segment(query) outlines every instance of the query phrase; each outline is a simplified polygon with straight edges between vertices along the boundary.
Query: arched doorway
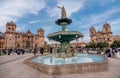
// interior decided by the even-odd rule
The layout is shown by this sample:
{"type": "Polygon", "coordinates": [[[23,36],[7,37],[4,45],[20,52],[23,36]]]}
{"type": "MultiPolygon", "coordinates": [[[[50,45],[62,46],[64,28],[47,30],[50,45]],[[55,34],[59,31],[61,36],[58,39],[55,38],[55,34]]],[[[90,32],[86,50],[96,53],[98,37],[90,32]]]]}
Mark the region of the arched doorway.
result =
{"type": "Polygon", "coordinates": [[[26,44],[26,48],[30,48],[30,41],[27,41],[26,44]]]}
{"type": "Polygon", "coordinates": [[[20,48],[20,44],[18,42],[17,47],[18,48],[20,48]]]}

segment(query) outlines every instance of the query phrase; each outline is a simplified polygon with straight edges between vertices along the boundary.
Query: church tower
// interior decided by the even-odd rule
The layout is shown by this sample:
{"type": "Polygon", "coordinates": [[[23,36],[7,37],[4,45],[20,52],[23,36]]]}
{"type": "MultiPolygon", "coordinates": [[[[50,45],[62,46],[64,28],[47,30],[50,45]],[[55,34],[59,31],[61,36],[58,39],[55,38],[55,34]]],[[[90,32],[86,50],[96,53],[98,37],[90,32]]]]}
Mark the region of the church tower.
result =
{"type": "Polygon", "coordinates": [[[109,23],[105,23],[103,26],[103,28],[102,32],[105,33],[111,33],[111,27],[109,23]]]}
{"type": "Polygon", "coordinates": [[[102,34],[103,33],[104,34],[104,38],[105,42],[108,42],[110,44],[114,43],[113,42],[112,34],[111,27],[109,23],[105,23],[103,26],[102,34]]]}
{"type": "Polygon", "coordinates": [[[89,31],[90,33],[90,38],[92,42],[96,43],[96,29],[93,27],[91,27],[89,31]]]}
{"type": "Polygon", "coordinates": [[[37,35],[38,35],[42,37],[43,35],[44,37],[44,31],[41,27],[39,30],[38,28],[37,35]]]}
{"type": "Polygon", "coordinates": [[[15,23],[11,21],[12,22],[7,22],[6,26],[5,39],[5,48],[10,48],[8,49],[12,48],[15,48],[15,44],[16,36],[16,24],[15,23]]]}
{"type": "Polygon", "coordinates": [[[37,32],[38,38],[38,47],[43,47],[45,42],[44,39],[44,31],[41,27],[40,30],[39,28],[37,32]]]}
{"type": "Polygon", "coordinates": [[[17,24],[13,23],[13,21],[9,22],[7,22],[6,27],[6,32],[16,32],[16,25],[17,24]]]}

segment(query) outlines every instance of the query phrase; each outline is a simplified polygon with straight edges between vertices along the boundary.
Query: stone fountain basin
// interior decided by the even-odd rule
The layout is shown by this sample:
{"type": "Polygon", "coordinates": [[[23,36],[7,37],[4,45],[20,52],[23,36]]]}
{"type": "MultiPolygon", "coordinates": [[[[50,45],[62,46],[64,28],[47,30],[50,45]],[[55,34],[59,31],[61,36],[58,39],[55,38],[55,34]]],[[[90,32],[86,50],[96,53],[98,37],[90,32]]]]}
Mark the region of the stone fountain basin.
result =
{"type": "Polygon", "coordinates": [[[83,37],[82,33],[75,31],[58,31],[60,32],[51,33],[53,34],[48,34],[47,38],[48,37],[50,39],[60,42],[60,40],[62,40],[67,41],[65,40],[71,41],[76,39],[77,38],[83,37]]]}
{"type": "Polygon", "coordinates": [[[24,63],[32,67],[37,69],[38,70],[50,75],[61,75],[65,74],[78,73],[85,73],[98,72],[107,71],[108,69],[108,61],[106,57],[102,55],[99,55],[104,57],[104,61],[100,62],[93,62],[83,63],[73,64],[69,64],[55,65],[49,65],[45,64],[32,61],[32,59],[37,58],[35,57],[40,57],[38,56],[34,56],[25,60],[24,59],[24,63]]]}

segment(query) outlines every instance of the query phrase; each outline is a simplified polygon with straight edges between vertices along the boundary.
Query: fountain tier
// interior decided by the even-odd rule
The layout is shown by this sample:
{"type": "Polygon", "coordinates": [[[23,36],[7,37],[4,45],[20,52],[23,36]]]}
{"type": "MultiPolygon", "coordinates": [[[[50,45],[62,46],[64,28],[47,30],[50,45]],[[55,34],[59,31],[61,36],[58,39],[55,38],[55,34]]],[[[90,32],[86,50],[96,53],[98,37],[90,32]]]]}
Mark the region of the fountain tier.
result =
{"type": "Polygon", "coordinates": [[[60,42],[69,42],[73,40],[77,39],[81,37],[83,37],[82,33],[75,31],[58,31],[60,32],[56,32],[48,35],[47,37],[50,39],[60,42]]]}

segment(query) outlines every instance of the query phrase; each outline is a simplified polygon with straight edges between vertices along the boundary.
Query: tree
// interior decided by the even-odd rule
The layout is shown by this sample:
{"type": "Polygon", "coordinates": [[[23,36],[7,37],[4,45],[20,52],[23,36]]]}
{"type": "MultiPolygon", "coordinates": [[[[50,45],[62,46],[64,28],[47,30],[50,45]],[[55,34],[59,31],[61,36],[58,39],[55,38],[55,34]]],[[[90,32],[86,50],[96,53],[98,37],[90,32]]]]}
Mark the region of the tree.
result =
{"type": "Polygon", "coordinates": [[[28,40],[26,43],[26,48],[30,48],[30,42],[28,40]]]}
{"type": "Polygon", "coordinates": [[[90,42],[90,43],[86,45],[86,48],[96,48],[96,43],[94,43],[90,42]]]}
{"type": "Polygon", "coordinates": [[[120,41],[114,41],[113,44],[110,45],[111,48],[116,48],[120,47],[120,41]]]}
{"type": "Polygon", "coordinates": [[[104,48],[109,46],[110,45],[106,42],[100,42],[98,43],[97,44],[97,48],[104,48]]]}

